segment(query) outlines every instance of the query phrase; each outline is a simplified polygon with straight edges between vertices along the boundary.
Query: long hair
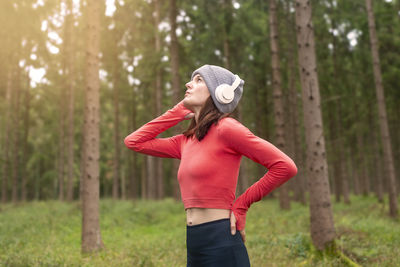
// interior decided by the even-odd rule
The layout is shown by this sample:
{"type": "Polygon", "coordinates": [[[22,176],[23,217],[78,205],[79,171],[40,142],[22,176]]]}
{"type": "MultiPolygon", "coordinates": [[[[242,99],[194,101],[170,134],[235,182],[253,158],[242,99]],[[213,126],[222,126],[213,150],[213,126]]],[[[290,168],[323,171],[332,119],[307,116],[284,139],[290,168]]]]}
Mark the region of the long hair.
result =
{"type": "Polygon", "coordinates": [[[214,124],[218,124],[219,120],[226,117],[232,117],[232,113],[223,113],[219,111],[212,100],[211,96],[209,96],[204,105],[200,111],[198,119],[198,123],[197,124],[195,118],[192,119],[190,124],[187,130],[182,133],[188,138],[189,138],[195,135],[200,142],[206,135],[210,127],[214,124]]]}

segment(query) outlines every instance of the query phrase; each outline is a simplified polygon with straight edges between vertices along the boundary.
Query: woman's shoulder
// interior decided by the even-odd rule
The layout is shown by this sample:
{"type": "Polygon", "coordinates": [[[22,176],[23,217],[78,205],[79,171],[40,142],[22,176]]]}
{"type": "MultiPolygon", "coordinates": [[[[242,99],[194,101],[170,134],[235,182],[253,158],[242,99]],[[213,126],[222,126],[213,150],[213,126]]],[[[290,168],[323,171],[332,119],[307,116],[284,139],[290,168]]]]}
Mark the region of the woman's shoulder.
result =
{"type": "Polygon", "coordinates": [[[246,128],[243,124],[236,119],[232,117],[224,117],[226,118],[222,118],[218,123],[217,128],[219,133],[224,135],[228,135],[238,130],[242,130],[242,129],[246,128]]]}

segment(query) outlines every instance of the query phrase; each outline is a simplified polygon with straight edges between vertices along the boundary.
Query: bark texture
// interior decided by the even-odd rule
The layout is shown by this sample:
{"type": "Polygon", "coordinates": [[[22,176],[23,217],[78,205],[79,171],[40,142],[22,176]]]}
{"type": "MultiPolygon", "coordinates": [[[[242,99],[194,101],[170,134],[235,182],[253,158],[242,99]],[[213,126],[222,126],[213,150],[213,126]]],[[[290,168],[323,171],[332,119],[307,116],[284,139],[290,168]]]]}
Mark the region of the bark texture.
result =
{"type": "MultiPolygon", "coordinates": [[[[270,35],[271,57],[272,74],[273,84],[273,92],[274,112],[275,134],[275,141],[276,145],[280,150],[285,151],[286,146],[285,137],[285,127],[283,105],[282,87],[280,66],[279,51],[278,30],[277,9],[276,0],[269,0],[269,17],[270,35]]],[[[288,192],[288,184],[282,186],[278,189],[279,193],[279,200],[281,209],[290,209],[290,202],[288,192]]]]}
{"type": "Polygon", "coordinates": [[[99,250],[104,246],[101,238],[99,220],[99,106],[99,91],[100,87],[99,76],[99,63],[100,5],[101,2],[96,0],[88,0],[87,5],[87,30],[86,87],[86,109],[84,122],[85,126],[85,140],[84,145],[85,157],[85,174],[82,185],[82,252],[93,252],[99,250]]]}
{"type": "Polygon", "coordinates": [[[368,19],[369,31],[373,64],[373,68],[375,83],[379,116],[380,130],[383,147],[384,160],[389,186],[389,208],[390,216],[394,218],[398,217],[398,211],[396,187],[396,177],[390,136],[387,118],[383,84],[382,79],[379,54],[378,49],[378,42],[376,34],[375,20],[373,15],[372,0],[366,0],[366,4],[368,19]]]}
{"type": "Polygon", "coordinates": [[[12,122],[10,118],[12,107],[11,103],[12,99],[12,84],[13,72],[11,67],[8,72],[7,76],[6,95],[5,108],[6,112],[5,117],[5,125],[4,148],[4,160],[2,174],[2,203],[6,203],[8,200],[8,183],[10,172],[10,146],[9,146],[11,138],[11,130],[12,122]]]}
{"type": "Polygon", "coordinates": [[[11,114],[12,124],[12,142],[13,146],[12,163],[11,161],[12,169],[12,202],[15,203],[18,201],[19,164],[19,152],[20,146],[19,133],[20,129],[19,125],[20,117],[19,115],[20,111],[20,97],[21,87],[20,82],[21,72],[21,68],[17,65],[16,69],[15,86],[13,86],[14,93],[13,102],[13,109],[11,114]]]}
{"type": "MultiPolygon", "coordinates": [[[[113,172],[113,176],[112,197],[114,200],[119,198],[120,178],[120,161],[121,145],[120,147],[121,140],[119,130],[120,121],[119,114],[119,84],[120,76],[119,74],[121,71],[120,63],[118,58],[119,54],[117,44],[115,44],[114,49],[114,54],[113,58],[114,62],[113,77],[113,93],[114,115],[114,149],[113,172]]],[[[115,39],[118,43],[118,36],[119,36],[117,32],[115,32],[115,39]]]]}
{"type": "Polygon", "coordinates": [[[333,218],[333,214],[331,205],[327,163],[321,111],[319,86],[317,72],[312,13],[311,2],[307,0],[296,0],[296,20],[299,69],[301,80],[303,103],[303,111],[306,134],[308,183],[310,194],[310,204],[311,236],[314,244],[318,250],[323,250],[333,243],[335,236],[335,232],[333,218]]]}

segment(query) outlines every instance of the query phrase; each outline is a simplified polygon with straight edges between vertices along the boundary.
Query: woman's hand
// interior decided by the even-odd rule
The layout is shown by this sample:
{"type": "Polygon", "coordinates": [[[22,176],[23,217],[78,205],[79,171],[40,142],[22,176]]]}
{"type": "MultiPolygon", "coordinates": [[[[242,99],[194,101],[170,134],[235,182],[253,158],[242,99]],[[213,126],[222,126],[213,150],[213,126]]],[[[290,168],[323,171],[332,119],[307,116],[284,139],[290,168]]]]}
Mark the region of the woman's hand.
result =
{"type": "MultiPolygon", "coordinates": [[[[231,234],[234,235],[235,235],[236,231],[236,220],[235,216],[233,212],[231,212],[230,222],[231,226],[231,234]]],[[[242,238],[243,242],[245,242],[245,229],[239,230],[240,233],[242,238]]]]}

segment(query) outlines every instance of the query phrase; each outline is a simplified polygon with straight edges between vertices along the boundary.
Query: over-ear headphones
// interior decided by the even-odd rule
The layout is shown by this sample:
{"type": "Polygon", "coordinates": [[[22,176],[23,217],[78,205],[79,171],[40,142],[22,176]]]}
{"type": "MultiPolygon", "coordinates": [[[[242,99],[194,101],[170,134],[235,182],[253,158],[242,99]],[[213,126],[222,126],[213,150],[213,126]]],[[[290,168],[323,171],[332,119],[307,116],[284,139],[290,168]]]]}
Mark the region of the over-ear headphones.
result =
{"type": "Polygon", "coordinates": [[[223,104],[227,104],[232,102],[234,98],[235,94],[234,93],[235,89],[238,87],[241,81],[240,77],[237,75],[235,75],[235,80],[232,85],[226,84],[222,84],[217,87],[215,91],[215,96],[217,100],[217,101],[223,104]]]}

